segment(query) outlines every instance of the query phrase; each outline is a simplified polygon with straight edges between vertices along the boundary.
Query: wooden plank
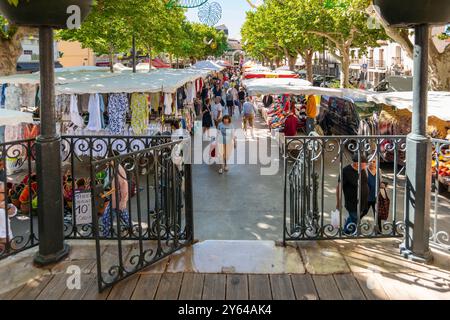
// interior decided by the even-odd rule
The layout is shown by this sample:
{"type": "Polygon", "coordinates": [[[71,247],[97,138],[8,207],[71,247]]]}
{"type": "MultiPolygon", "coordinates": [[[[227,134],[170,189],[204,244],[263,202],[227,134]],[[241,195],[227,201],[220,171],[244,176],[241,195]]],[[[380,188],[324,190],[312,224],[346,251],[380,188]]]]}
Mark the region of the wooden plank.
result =
{"type": "MultiPolygon", "coordinates": [[[[381,274],[381,278],[380,283],[386,293],[391,300],[416,300],[421,297],[417,297],[414,284],[409,281],[405,279],[402,273],[390,273],[388,274],[381,274]]],[[[423,300],[426,297],[422,297],[423,300]]]]}
{"type": "Polygon", "coordinates": [[[272,300],[272,296],[270,284],[270,280],[268,275],[248,275],[249,280],[249,296],[250,300],[272,300]]]}
{"type": "Polygon", "coordinates": [[[344,300],[366,300],[365,296],[357,281],[352,274],[335,274],[334,277],[338,287],[344,300]]]}
{"type": "Polygon", "coordinates": [[[307,274],[297,274],[295,275],[291,275],[291,279],[296,297],[297,300],[318,300],[319,298],[318,294],[313,281],[311,275],[307,274]]]}
{"type": "Polygon", "coordinates": [[[37,278],[30,281],[22,287],[22,288],[17,294],[14,298],[16,300],[35,300],[37,297],[41,292],[48,284],[52,279],[54,275],[46,275],[37,278]]]}
{"type": "Polygon", "coordinates": [[[290,275],[286,274],[282,274],[278,275],[270,275],[270,279],[272,291],[273,299],[276,300],[295,300],[295,294],[293,289],[291,280],[290,275]]]}
{"type": "Polygon", "coordinates": [[[247,300],[249,299],[248,288],[248,279],[247,275],[237,275],[229,274],[228,276],[227,274],[226,296],[226,300],[247,300]]]}
{"type": "Polygon", "coordinates": [[[130,277],[123,280],[122,280],[113,287],[107,299],[110,300],[129,300],[131,297],[135,289],[140,276],[136,274],[132,276],[130,276],[130,277]]]}
{"type": "Polygon", "coordinates": [[[14,298],[18,293],[18,292],[22,290],[23,286],[20,286],[16,288],[4,293],[0,294],[0,300],[14,300],[14,298]]]}
{"type": "Polygon", "coordinates": [[[332,275],[314,275],[313,278],[314,283],[318,294],[320,299],[323,300],[342,300],[342,296],[340,292],[332,275]]]}
{"type": "Polygon", "coordinates": [[[155,297],[161,277],[161,274],[142,274],[138,282],[134,292],[131,298],[133,300],[153,300],[155,297]]]}
{"type": "Polygon", "coordinates": [[[106,300],[112,288],[108,288],[106,289],[101,293],[99,293],[97,276],[95,273],[95,275],[91,280],[90,278],[90,283],[88,284],[88,288],[86,292],[82,297],[82,300],[106,300]]]}
{"type": "Polygon", "coordinates": [[[225,300],[226,296],[226,275],[222,274],[206,274],[204,280],[204,285],[202,299],[205,300],[225,300]]]}
{"type": "Polygon", "coordinates": [[[204,279],[204,274],[185,273],[183,279],[179,299],[182,300],[201,300],[203,291],[204,279]]]}
{"type": "Polygon", "coordinates": [[[182,282],[183,274],[181,273],[177,273],[171,274],[167,273],[162,275],[156,295],[155,300],[177,300],[178,298],[182,282]]]}
{"type": "Polygon", "coordinates": [[[80,289],[72,289],[74,290],[67,289],[61,297],[60,300],[82,300],[83,298],[87,293],[93,281],[94,282],[96,283],[96,275],[92,273],[90,274],[83,274],[81,275],[80,284],[80,289]]]}
{"type": "Polygon", "coordinates": [[[389,298],[384,290],[382,285],[377,277],[376,277],[371,273],[355,273],[354,275],[365,295],[368,300],[389,300],[389,298]]]}
{"type": "Polygon", "coordinates": [[[63,273],[59,273],[61,274],[56,274],[48,284],[41,292],[37,297],[37,300],[59,300],[66,290],[67,288],[67,280],[69,276],[70,275],[63,273]]]}

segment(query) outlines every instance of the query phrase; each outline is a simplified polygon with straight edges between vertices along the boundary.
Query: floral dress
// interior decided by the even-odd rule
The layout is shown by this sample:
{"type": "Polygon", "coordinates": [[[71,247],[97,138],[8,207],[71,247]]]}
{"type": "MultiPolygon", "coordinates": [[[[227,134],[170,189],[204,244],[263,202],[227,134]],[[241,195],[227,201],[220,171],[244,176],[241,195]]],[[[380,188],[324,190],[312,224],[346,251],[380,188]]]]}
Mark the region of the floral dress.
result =
{"type": "Polygon", "coordinates": [[[112,134],[118,135],[123,133],[125,129],[126,119],[126,115],[129,105],[127,94],[122,93],[118,94],[111,94],[109,98],[108,110],[109,120],[109,129],[112,134]]]}
{"type": "Polygon", "coordinates": [[[131,102],[132,121],[131,123],[133,131],[136,135],[140,135],[144,134],[147,130],[148,126],[149,111],[148,102],[148,96],[145,94],[140,94],[136,93],[132,95],[131,102]]]}

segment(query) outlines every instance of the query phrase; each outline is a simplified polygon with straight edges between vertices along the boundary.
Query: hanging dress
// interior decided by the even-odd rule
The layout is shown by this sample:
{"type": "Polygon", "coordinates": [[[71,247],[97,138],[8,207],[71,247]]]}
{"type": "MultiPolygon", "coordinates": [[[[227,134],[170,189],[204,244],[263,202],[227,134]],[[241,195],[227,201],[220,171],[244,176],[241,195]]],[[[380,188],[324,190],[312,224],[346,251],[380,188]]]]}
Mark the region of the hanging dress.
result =
{"type": "Polygon", "coordinates": [[[89,121],[87,127],[88,130],[93,131],[100,131],[102,128],[102,123],[101,119],[102,117],[100,105],[100,98],[99,94],[91,94],[89,100],[88,110],[89,112],[89,121]]]}
{"type": "Polygon", "coordinates": [[[70,121],[75,125],[80,128],[84,127],[84,121],[80,114],[79,115],[78,102],[78,97],[75,95],[71,95],[70,100],[70,121]]]}
{"type": "Polygon", "coordinates": [[[171,115],[173,111],[172,109],[172,105],[173,101],[172,94],[168,93],[167,92],[164,96],[164,108],[165,106],[164,113],[166,115],[171,115]]]}
{"type": "Polygon", "coordinates": [[[109,98],[108,108],[109,122],[109,129],[112,134],[118,135],[123,133],[125,129],[126,119],[126,115],[129,105],[127,94],[123,93],[117,94],[111,94],[109,98]]]}
{"type": "Polygon", "coordinates": [[[145,94],[134,93],[131,98],[131,106],[130,106],[132,114],[132,119],[131,123],[134,134],[138,135],[142,135],[147,131],[149,114],[148,113],[148,96],[145,94]]]}

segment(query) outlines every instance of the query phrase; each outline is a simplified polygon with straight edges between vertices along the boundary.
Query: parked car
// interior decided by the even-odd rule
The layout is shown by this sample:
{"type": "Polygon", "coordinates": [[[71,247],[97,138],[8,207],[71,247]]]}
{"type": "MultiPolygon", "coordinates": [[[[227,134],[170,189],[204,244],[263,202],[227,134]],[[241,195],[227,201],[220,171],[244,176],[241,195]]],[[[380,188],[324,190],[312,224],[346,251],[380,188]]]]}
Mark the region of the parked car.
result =
{"type": "Polygon", "coordinates": [[[357,135],[361,119],[369,118],[375,111],[379,111],[380,107],[371,102],[367,102],[366,98],[356,96],[339,98],[341,97],[334,97],[322,96],[320,111],[318,118],[318,122],[325,135],[357,135]]]}

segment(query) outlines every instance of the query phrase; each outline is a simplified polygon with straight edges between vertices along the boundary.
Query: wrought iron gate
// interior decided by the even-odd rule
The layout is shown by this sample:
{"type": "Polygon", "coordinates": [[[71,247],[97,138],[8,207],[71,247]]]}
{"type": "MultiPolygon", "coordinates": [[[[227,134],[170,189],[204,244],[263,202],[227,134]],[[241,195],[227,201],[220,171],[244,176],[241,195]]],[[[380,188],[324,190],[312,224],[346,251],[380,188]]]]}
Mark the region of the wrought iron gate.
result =
{"type": "Polygon", "coordinates": [[[405,137],[395,136],[355,136],[317,137],[291,137],[285,139],[284,170],[285,189],[284,194],[284,224],[283,241],[316,240],[401,237],[404,235],[403,203],[398,200],[405,188],[404,170],[405,156],[405,137]],[[390,202],[390,213],[388,219],[380,220],[378,203],[373,206],[373,213],[364,209],[361,199],[361,175],[364,168],[361,160],[363,157],[376,166],[376,196],[381,188],[381,183],[388,185],[387,192],[390,202]],[[356,154],[359,158],[355,169],[358,174],[357,198],[358,208],[354,219],[348,219],[344,201],[343,187],[339,182],[345,166],[352,163],[351,159],[356,154]]]}
{"type": "Polygon", "coordinates": [[[183,140],[153,147],[140,151],[92,162],[91,171],[91,200],[93,211],[93,228],[96,244],[98,282],[99,290],[101,291],[153,264],[186,246],[193,243],[192,186],[191,165],[183,162],[183,140]]]}

